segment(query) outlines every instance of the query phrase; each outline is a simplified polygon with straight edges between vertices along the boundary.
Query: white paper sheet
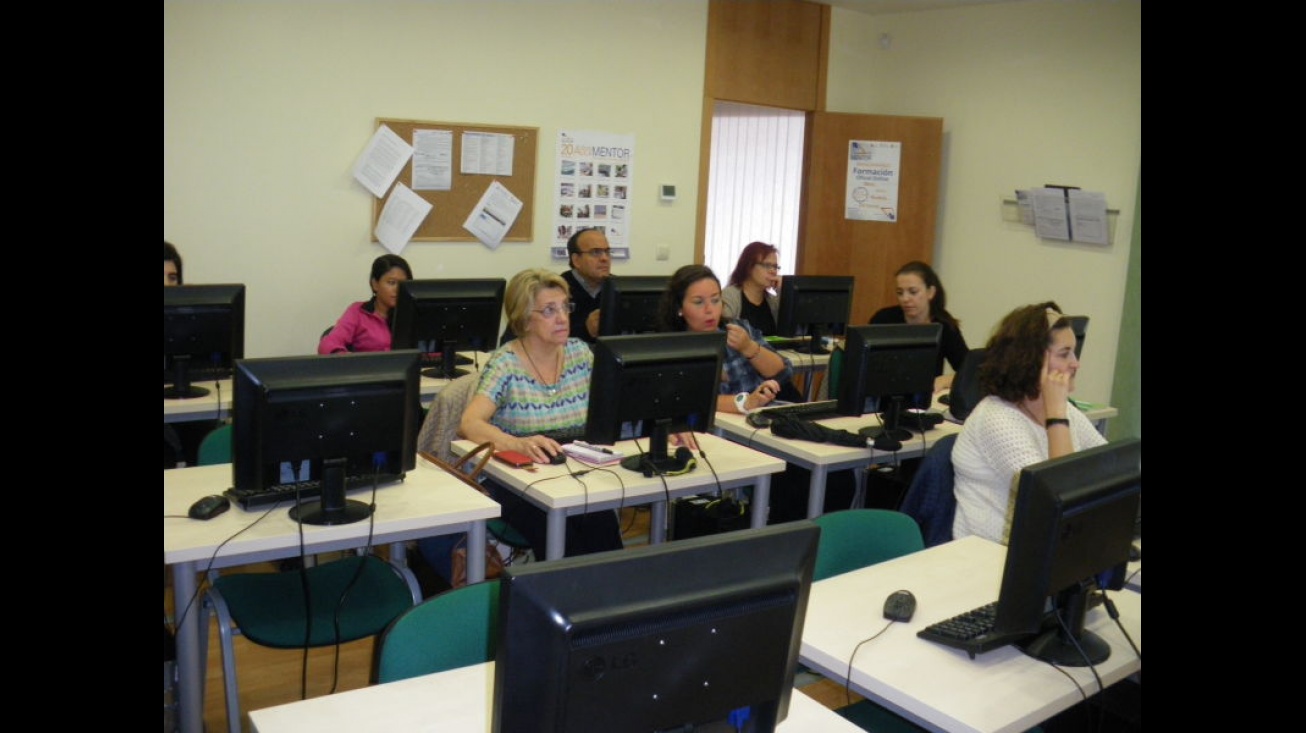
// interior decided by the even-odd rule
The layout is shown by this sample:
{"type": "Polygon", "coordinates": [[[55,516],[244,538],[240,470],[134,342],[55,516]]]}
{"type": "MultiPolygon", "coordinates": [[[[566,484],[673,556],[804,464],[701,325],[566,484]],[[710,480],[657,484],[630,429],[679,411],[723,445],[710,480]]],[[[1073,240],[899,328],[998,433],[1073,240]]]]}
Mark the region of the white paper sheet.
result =
{"type": "Polygon", "coordinates": [[[402,183],[398,183],[384,205],[374,233],[378,241],[389,251],[394,254],[401,253],[421,223],[433,208],[431,204],[402,183]]]}
{"type": "Polygon", "coordinates": [[[464,223],[464,228],[471,233],[481,242],[492,249],[496,249],[520,213],[523,206],[521,200],[496,180],[487,189],[464,223]]]}
{"type": "Polygon", "coordinates": [[[377,198],[382,197],[404,167],[413,153],[413,148],[387,126],[383,124],[379,126],[366,147],[355,163],[352,175],[377,198]]]}

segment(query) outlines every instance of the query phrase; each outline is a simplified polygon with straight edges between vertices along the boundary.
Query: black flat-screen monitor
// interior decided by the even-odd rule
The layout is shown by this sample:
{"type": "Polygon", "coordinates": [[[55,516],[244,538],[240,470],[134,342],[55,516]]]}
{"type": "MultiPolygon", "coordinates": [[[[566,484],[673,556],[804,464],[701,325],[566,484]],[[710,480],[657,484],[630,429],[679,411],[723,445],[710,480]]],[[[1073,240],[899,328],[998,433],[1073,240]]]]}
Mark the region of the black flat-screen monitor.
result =
{"type": "Polygon", "coordinates": [[[1079,316],[1066,316],[1070,321],[1072,330],[1076,339],[1076,345],[1074,350],[1077,360],[1081,356],[1090,318],[1084,314],[1079,316]]]}
{"type": "Polygon", "coordinates": [[[245,284],[199,284],[164,287],[164,337],[165,359],[164,383],[172,385],[164,388],[164,399],[193,398],[209,394],[209,390],[192,384],[193,378],[218,379],[230,377],[234,361],[244,357],[245,284]]]}
{"type": "Polygon", "coordinates": [[[237,360],[232,403],[233,493],[265,490],[281,483],[282,463],[298,466],[308,460],[310,481],[320,482],[321,499],[292,508],[292,517],[309,524],[346,524],[368,517],[372,506],[346,498],[346,485],[368,485],[366,481],[396,481],[416,466],[416,440],[419,421],[419,352],[404,350],[237,360]]]}
{"type": "Polygon", "coordinates": [[[835,335],[842,333],[849,321],[853,296],[854,278],[850,276],[829,276],[795,275],[782,277],[779,295],[780,301],[777,329],[778,335],[785,337],[809,337],[809,344],[794,349],[802,353],[824,354],[829,352],[819,343],[822,334],[835,335]]]}
{"type": "Polygon", "coordinates": [[[859,416],[867,412],[867,400],[874,397],[881,424],[862,428],[858,433],[875,441],[875,448],[882,450],[897,450],[901,441],[911,438],[912,433],[900,427],[903,410],[928,408],[932,397],[942,326],[935,323],[926,325],[890,324],[848,326],[846,332],[837,408],[841,415],[859,416]]]}
{"type": "Polygon", "coordinates": [[[658,315],[660,301],[667,288],[669,276],[612,276],[605,283],[599,297],[599,335],[604,336],[655,332],[659,330],[658,315]]]}
{"type": "Polygon", "coordinates": [[[1020,472],[994,630],[1016,636],[1014,643],[1031,656],[1064,666],[1090,666],[1107,660],[1111,646],[1084,626],[1090,593],[1099,589],[1099,577],[1112,578],[1109,589],[1120,590],[1141,506],[1141,439],[1131,437],[1026,467],[1020,472]]]}
{"type": "Polygon", "coordinates": [[[650,436],[648,453],[623,458],[623,468],[649,475],[679,472],[685,468],[684,460],[668,454],[668,434],[674,432],[708,432],[712,428],[721,381],[726,335],[722,330],[709,333],[692,332],[602,336],[595,342],[585,440],[592,443],[610,445],[619,440],[625,423],[642,423],[641,433],[650,436]]]}
{"type": "Polygon", "coordinates": [[[456,350],[493,351],[498,343],[506,282],[503,278],[478,279],[436,279],[401,281],[392,329],[392,349],[418,349],[422,354],[422,376],[450,379],[466,374],[467,370],[457,368],[457,363],[470,364],[472,360],[456,356],[456,350]]]}
{"type": "Polygon", "coordinates": [[[787,716],[795,675],[820,529],[808,519],[761,528],[683,539],[668,543],[505,568],[502,584],[492,717],[495,733],[557,733],[696,730],[700,725],[723,724],[733,715],[748,719],[748,731],[769,732],[787,716]]]}

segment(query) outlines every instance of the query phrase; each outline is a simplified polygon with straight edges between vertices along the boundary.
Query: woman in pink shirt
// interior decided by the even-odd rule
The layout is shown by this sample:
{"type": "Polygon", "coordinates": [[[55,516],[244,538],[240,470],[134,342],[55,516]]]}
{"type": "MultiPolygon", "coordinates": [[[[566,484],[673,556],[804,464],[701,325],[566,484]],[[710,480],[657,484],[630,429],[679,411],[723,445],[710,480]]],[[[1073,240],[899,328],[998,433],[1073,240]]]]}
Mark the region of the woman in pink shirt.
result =
{"type": "Polygon", "coordinates": [[[399,291],[399,283],[412,279],[412,271],[405,259],[397,255],[388,254],[378,257],[372,264],[370,281],[373,297],[368,301],[355,302],[348,307],[331,330],[319,341],[318,354],[326,354],[348,352],[365,352],[388,351],[391,347],[391,325],[399,291]]]}

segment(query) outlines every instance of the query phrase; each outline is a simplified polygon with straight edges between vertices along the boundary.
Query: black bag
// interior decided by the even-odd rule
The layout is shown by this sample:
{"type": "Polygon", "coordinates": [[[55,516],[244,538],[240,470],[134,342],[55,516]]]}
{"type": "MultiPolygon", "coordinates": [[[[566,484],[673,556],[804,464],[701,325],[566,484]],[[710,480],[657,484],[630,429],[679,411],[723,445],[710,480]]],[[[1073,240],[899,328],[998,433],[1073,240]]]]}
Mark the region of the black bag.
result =
{"type": "Polygon", "coordinates": [[[749,505],[747,501],[734,499],[728,496],[718,497],[711,494],[703,494],[673,501],[673,508],[670,526],[671,539],[680,539],[714,534],[748,528],[749,524],[749,505]]]}

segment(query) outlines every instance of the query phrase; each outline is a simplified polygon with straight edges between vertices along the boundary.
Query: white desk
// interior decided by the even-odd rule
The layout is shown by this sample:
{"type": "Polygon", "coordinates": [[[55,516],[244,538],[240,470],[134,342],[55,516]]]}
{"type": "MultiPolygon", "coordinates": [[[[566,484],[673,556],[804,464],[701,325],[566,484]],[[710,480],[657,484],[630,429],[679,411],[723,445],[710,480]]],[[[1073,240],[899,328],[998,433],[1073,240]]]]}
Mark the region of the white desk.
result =
{"type": "MultiPolygon", "coordinates": [[[[754,428],[746,422],[745,416],[717,411],[714,430],[724,437],[810,470],[811,474],[807,517],[814,518],[823,513],[828,472],[919,457],[942,436],[960,431],[960,426],[946,421],[923,435],[915,433],[913,438],[903,442],[902,449],[895,453],[881,451],[870,448],[858,448],[779,437],[773,434],[769,428],[754,428]]],[[[822,425],[856,432],[859,428],[878,423],[873,414],[859,417],[839,417],[819,421],[822,425]]],[[[857,470],[855,477],[859,497],[864,494],[865,474],[857,470]]]]}
{"type": "Polygon", "coordinates": [[[808,401],[815,399],[825,399],[819,395],[813,396],[814,383],[818,375],[827,373],[831,354],[808,354],[789,349],[778,350],[778,353],[789,360],[796,375],[802,373],[805,377],[804,395],[808,401]]]}
{"type": "MultiPolygon", "coordinates": [[[[1107,429],[1107,420],[1118,416],[1118,408],[1094,403],[1086,403],[1086,408],[1081,410],[1094,425],[1098,432],[1105,437],[1107,429]]],[[[935,401],[932,408],[943,412],[946,421],[958,424],[962,423],[955,418],[947,407],[937,400],[944,392],[935,393],[935,401]]]]}
{"type": "MultiPolygon", "coordinates": [[[[214,381],[195,382],[193,386],[202,387],[209,390],[209,394],[197,398],[185,399],[163,399],[164,423],[203,420],[220,420],[229,418],[232,399],[232,378],[214,381]]],[[[421,376],[419,386],[422,406],[428,407],[438,393],[450,380],[421,376]]],[[[460,352],[460,354],[473,360],[473,365],[463,365],[459,368],[475,371],[479,369],[489,357],[489,352],[460,352]]]]}
{"type": "MultiPolygon", "coordinates": [[[[286,503],[267,510],[247,512],[236,506],[209,521],[186,519],[188,507],[202,495],[220,494],[232,484],[231,463],[164,471],[164,563],[172,567],[180,704],[180,724],[185,733],[202,733],[203,705],[199,684],[204,674],[199,657],[200,630],[196,575],[209,570],[300,555],[300,525],[289,518],[286,503]]],[[[334,526],[303,526],[302,540],[307,554],[344,550],[364,545],[371,530],[373,544],[393,543],[391,557],[404,558],[403,541],[435,535],[468,532],[468,547],[483,547],[486,541],[486,520],[500,516],[500,504],[419,459],[417,469],[408,472],[405,482],[377,489],[373,520],[334,526]]],[[[468,552],[468,576],[473,582],[484,578],[484,552],[468,552]]]]}
{"type": "MultiPolygon", "coordinates": [[[[783,461],[713,435],[697,434],[697,439],[707,458],[706,462],[700,458],[696,470],[683,475],[664,477],[647,477],[615,465],[597,469],[578,477],[569,477],[570,472],[591,468],[572,459],[565,466],[537,465],[533,471],[512,468],[495,460],[487,463],[484,472],[546,513],[546,559],[562,558],[565,551],[566,518],[570,515],[650,503],[650,544],[665,540],[667,499],[750,485],[754,486],[750,526],[765,527],[769,505],[770,474],[784,470],[783,461]]],[[[452,444],[453,453],[461,455],[476,447],[472,441],[460,440],[452,444]]],[[[634,440],[617,443],[616,448],[628,455],[639,454],[634,440]]],[[[647,448],[647,439],[640,439],[639,444],[647,448]]]]}
{"type": "MultiPolygon", "coordinates": [[[[896,624],[856,652],[851,685],[855,691],[928,728],[953,733],[1023,731],[1082,701],[1080,689],[1091,696],[1099,691],[1090,668],[1064,668],[1075,684],[1054,667],[1029,657],[1013,646],[994,650],[971,660],[965,652],[918,639],[916,632],[927,625],[997,599],[1007,548],[976,537],[968,537],[812,584],[800,652],[802,662],[841,684],[847,679],[849,659],[858,643],[880,631],[888,622],[881,617],[883,601],[894,589],[910,589],[918,599],[913,621],[896,624]]],[[[1111,656],[1096,669],[1107,687],[1141,670],[1141,661],[1101,606],[1089,611],[1085,626],[1112,644],[1111,656]]],[[[1125,628],[1141,650],[1141,594],[1123,591],[1111,593],[1125,628]]]]}
{"type": "MultiPolygon", "coordinates": [[[[252,711],[250,717],[255,733],[300,733],[305,730],[320,733],[430,733],[487,731],[491,730],[494,677],[494,663],[490,662],[252,711]]],[[[783,733],[861,733],[861,729],[797,690],[791,694],[787,716],[776,728],[783,733]]]]}

